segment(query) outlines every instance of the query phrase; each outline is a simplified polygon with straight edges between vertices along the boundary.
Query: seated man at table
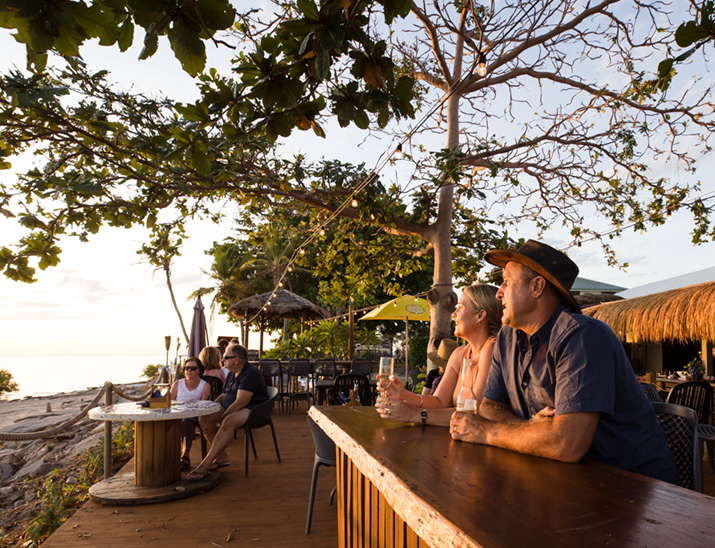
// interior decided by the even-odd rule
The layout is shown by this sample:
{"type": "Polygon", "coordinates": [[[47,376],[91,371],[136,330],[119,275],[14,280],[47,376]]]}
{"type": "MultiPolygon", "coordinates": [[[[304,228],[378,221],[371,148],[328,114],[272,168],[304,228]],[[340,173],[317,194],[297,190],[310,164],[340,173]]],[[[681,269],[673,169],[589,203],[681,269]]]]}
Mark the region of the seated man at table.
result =
{"type": "Polygon", "coordinates": [[[226,449],[233,439],[235,430],[244,426],[252,408],[261,403],[268,401],[269,397],[264,378],[257,368],[248,362],[248,353],[244,347],[232,342],[227,346],[222,361],[229,370],[222,393],[216,400],[224,409],[214,414],[199,417],[199,422],[206,438],[211,445],[210,451],[198,467],[186,476],[191,480],[200,480],[209,474],[211,470],[229,465],[226,449]]]}
{"type": "Polygon", "coordinates": [[[496,341],[490,373],[478,414],[454,413],[451,422],[452,437],[458,440],[496,446],[532,455],[568,462],[578,462],[584,457],[637,473],[680,485],[678,471],[663,430],[650,403],[644,396],[620,341],[605,323],[580,313],[580,308],[569,291],[579,271],[577,266],[561,252],[543,243],[530,240],[517,250],[493,250],[484,255],[486,261],[504,268],[502,285],[496,295],[503,305],[502,327],[496,341]]]}

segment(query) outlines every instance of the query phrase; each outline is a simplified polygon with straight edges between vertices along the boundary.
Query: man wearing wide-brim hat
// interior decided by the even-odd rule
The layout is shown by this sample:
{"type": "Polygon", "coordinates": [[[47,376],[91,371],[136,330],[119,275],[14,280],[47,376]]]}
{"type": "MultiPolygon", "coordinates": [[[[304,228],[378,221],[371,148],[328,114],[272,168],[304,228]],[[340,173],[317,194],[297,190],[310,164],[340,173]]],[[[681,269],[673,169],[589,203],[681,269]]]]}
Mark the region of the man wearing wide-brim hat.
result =
{"type": "Polygon", "coordinates": [[[502,328],[497,337],[488,381],[478,414],[454,413],[450,427],[454,439],[496,446],[524,453],[567,462],[577,462],[584,457],[678,485],[680,481],[675,462],[652,406],[644,396],[620,341],[606,323],[582,314],[570,291],[579,269],[565,254],[543,243],[529,240],[517,250],[493,250],[484,255],[486,261],[503,268],[503,283],[496,295],[503,305],[502,328]]]}

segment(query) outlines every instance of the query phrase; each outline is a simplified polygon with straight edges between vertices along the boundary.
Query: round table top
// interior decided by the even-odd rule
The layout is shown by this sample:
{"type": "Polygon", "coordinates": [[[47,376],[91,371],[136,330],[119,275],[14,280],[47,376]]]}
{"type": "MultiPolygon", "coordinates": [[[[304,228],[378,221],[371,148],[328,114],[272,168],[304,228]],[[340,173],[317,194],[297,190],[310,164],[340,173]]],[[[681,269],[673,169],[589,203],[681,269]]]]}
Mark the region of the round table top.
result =
{"type": "Polygon", "coordinates": [[[143,407],[137,402],[127,402],[108,406],[92,408],[88,413],[89,418],[93,420],[128,421],[149,421],[172,420],[211,414],[219,411],[223,408],[219,403],[207,400],[188,403],[173,400],[170,408],[155,408],[143,407]]]}

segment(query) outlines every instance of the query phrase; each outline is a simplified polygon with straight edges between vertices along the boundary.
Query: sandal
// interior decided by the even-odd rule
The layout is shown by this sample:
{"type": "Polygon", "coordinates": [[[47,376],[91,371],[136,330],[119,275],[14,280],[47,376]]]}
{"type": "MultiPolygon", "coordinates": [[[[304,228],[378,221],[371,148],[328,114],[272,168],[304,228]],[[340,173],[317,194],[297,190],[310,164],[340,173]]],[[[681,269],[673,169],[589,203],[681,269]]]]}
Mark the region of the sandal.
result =
{"type": "Polygon", "coordinates": [[[186,475],[186,479],[190,481],[198,481],[202,480],[208,476],[210,475],[210,471],[204,474],[195,470],[190,472],[186,475]]]}
{"type": "Polygon", "coordinates": [[[210,465],[209,469],[210,471],[217,470],[217,469],[230,466],[230,462],[215,462],[210,465]]]}
{"type": "Polygon", "coordinates": [[[191,465],[190,458],[185,456],[180,459],[180,469],[183,470],[188,469],[191,465]]]}

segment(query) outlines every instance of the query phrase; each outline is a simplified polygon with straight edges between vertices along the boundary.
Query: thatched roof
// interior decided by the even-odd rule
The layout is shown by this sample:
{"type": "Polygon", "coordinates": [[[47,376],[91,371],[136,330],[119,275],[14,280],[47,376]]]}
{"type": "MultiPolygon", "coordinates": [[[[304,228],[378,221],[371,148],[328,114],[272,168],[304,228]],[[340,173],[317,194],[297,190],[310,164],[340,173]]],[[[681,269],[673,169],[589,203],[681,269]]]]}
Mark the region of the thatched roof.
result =
{"type": "Polygon", "coordinates": [[[644,296],[607,303],[585,309],[583,313],[606,322],[623,341],[632,342],[675,340],[681,342],[706,340],[715,341],[715,281],[644,296]]]}
{"type": "Polygon", "coordinates": [[[327,318],[331,315],[324,309],[304,298],[284,289],[278,289],[273,292],[269,292],[245,298],[229,308],[229,314],[239,318],[251,318],[260,312],[261,317],[268,319],[285,319],[318,320],[327,318]],[[270,298],[270,303],[263,309],[264,305],[270,298]]]}
{"type": "Polygon", "coordinates": [[[604,293],[600,293],[596,294],[592,293],[586,293],[582,294],[576,295],[573,297],[582,309],[589,307],[594,306],[603,302],[609,302],[619,300],[624,300],[619,296],[614,294],[604,293]]]}

